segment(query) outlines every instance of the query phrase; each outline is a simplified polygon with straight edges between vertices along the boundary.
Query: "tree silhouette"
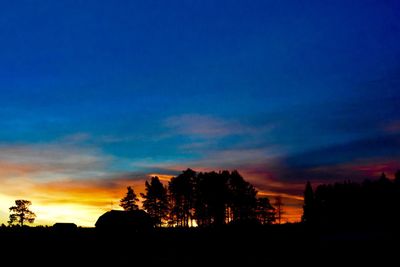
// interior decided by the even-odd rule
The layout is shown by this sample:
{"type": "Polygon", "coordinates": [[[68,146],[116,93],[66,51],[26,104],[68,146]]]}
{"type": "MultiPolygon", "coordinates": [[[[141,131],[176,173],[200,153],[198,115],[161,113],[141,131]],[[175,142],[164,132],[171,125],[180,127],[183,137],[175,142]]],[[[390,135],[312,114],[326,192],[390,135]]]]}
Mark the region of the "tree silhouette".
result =
{"type": "Polygon", "coordinates": [[[267,197],[257,198],[257,206],[256,213],[258,221],[262,224],[271,224],[276,221],[275,220],[275,209],[270,203],[269,199],[267,197]]]}
{"type": "MultiPolygon", "coordinates": [[[[399,178],[399,172],[396,172],[394,181],[387,178],[383,172],[377,180],[365,180],[361,183],[352,182],[348,180],[341,183],[327,184],[318,185],[314,193],[314,201],[313,218],[315,222],[323,225],[348,226],[358,227],[361,226],[373,226],[396,227],[400,222],[399,210],[400,204],[400,189],[399,178]]],[[[303,218],[309,216],[305,207],[303,218]]],[[[304,206],[308,207],[306,196],[304,206]]]]}
{"type": "Polygon", "coordinates": [[[133,189],[129,186],[127,188],[127,193],[125,197],[120,200],[120,205],[125,211],[129,211],[138,210],[138,205],[135,203],[139,200],[136,195],[133,189]]]}
{"type": "MultiPolygon", "coordinates": [[[[174,225],[187,227],[192,220],[195,220],[199,226],[220,225],[235,221],[245,221],[258,219],[256,212],[257,204],[256,191],[253,185],[245,181],[241,175],[235,170],[231,172],[227,171],[197,173],[190,169],[188,169],[178,176],[172,178],[168,185],[169,197],[171,206],[170,217],[170,224],[174,225]]],[[[272,220],[272,208],[268,212],[268,221],[272,220]]]]}
{"type": "Polygon", "coordinates": [[[172,205],[170,217],[172,221],[171,223],[180,226],[189,227],[189,220],[193,226],[194,212],[194,194],[195,182],[197,174],[196,172],[190,169],[187,169],[177,176],[172,178],[169,183],[168,190],[169,188],[171,207],[172,205]]]}
{"type": "Polygon", "coordinates": [[[314,212],[315,214],[314,207],[314,193],[310,182],[308,180],[304,193],[304,199],[303,212],[302,221],[308,223],[310,223],[314,221],[314,212]]]}
{"type": "Polygon", "coordinates": [[[9,224],[12,224],[16,222],[20,224],[20,226],[23,226],[25,222],[32,223],[33,223],[36,217],[35,213],[29,210],[29,206],[32,204],[31,201],[25,200],[15,200],[16,205],[9,208],[10,212],[9,219],[9,224]]]}
{"type": "Polygon", "coordinates": [[[254,187],[254,186],[244,180],[242,176],[235,170],[230,173],[228,182],[229,194],[229,203],[228,205],[231,211],[230,220],[235,221],[241,221],[255,218],[255,213],[257,201],[256,196],[257,192],[254,187]]]}
{"type": "Polygon", "coordinates": [[[275,197],[275,201],[274,205],[276,206],[276,212],[277,216],[278,224],[281,224],[282,214],[284,213],[283,210],[282,205],[283,207],[282,197],[279,195],[275,197]]]}
{"type": "Polygon", "coordinates": [[[226,212],[226,208],[228,201],[227,197],[228,193],[227,180],[226,172],[229,173],[230,172],[225,171],[221,173],[212,172],[206,173],[199,173],[196,180],[195,195],[195,217],[198,225],[211,225],[209,224],[220,225],[225,224],[226,212]]]}
{"type": "Polygon", "coordinates": [[[155,221],[158,226],[161,226],[163,221],[167,217],[169,208],[168,205],[167,190],[161,182],[157,176],[151,177],[150,184],[147,180],[145,183],[145,188],[146,194],[140,193],[144,200],[143,205],[144,208],[155,221]]]}
{"type": "Polygon", "coordinates": [[[383,171],[380,177],[379,182],[382,183],[389,184],[390,182],[390,180],[389,180],[384,172],[383,171]]]}
{"type": "Polygon", "coordinates": [[[395,178],[394,182],[397,184],[400,184],[400,170],[397,170],[395,174],[395,178]]]}

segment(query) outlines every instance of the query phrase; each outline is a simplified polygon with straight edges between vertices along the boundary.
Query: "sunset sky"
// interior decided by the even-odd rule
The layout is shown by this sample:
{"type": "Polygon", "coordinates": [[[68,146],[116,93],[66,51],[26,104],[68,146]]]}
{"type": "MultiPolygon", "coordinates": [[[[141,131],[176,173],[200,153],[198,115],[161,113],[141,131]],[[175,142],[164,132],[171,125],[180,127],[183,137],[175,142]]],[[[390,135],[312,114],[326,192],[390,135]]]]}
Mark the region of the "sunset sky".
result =
{"type": "Polygon", "coordinates": [[[52,224],[56,222],[73,222],[82,226],[93,226],[99,215],[112,208],[116,209],[129,184],[138,192],[143,190],[145,179],[158,174],[164,182],[188,167],[198,171],[236,169],[265,196],[283,195],[286,221],[299,221],[305,182],[309,179],[313,184],[378,177],[383,170],[391,177],[400,164],[400,1],[391,0],[229,1],[202,0],[180,1],[6,1],[0,10],[0,219],[0,223],[7,223],[10,207],[15,199],[27,199],[33,202],[31,209],[37,214],[36,224],[52,224]]]}

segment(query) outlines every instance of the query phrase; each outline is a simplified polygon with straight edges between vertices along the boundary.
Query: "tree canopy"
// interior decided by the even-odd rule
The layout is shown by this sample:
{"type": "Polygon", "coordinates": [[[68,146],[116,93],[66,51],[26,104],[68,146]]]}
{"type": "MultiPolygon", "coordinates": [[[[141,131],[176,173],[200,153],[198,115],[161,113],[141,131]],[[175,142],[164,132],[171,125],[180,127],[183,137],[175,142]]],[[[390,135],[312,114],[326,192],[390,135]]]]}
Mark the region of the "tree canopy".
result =
{"type": "Polygon", "coordinates": [[[16,223],[17,223],[21,226],[23,226],[25,222],[32,223],[33,223],[36,217],[36,214],[30,210],[29,211],[29,206],[32,204],[31,201],[25,200],[15,200],[15,206],[10,207],[9,209],[10,213],[9,218],[9,223],[10,225],[16,223]]]}
{"type": "Polygon", "coordinates": [[[257,192],[253,185],[249,183],[235,170],[231,172],[227,171],[213,172],[202,172],[198,173],[190,169],[188,169],[170,180],[168,189],[170,193],[171,213],[172,223],[181,226],[189,226],[189,222],[195,220],[198,226],[219,225],[235,222],[262,219],[262,223],[268,222],[272,223],[274,210],[271,206],[267,206],[263,209],[257,209],[258,200],[256,196],[257,192]],[[258,216],[257,212],[263,212],[265,216],[258,216]],[[266,209],[268,209],[268,220],[266,217],[266,209]]]}
{"type": "Polygon", "coordinates": [[[382,225],[383,223],[388,226],[400,223],[400,218],[398,210],[400,203],[400,174],[397,172],[394,180],[388,179],[386,175],[382,173],[379,179],[373,181],[369,180],[365,180],[361,183],[353,182],[349,180],[339,183],[318,185],[314,193],[309,183],[307,183],[304,195],[304,205],[303,222],[308,223],[313,222],[321,224],[342,225],[382,225]]]}
{"type": "MultiPolygon", "coordinates": [[[[275,209],[270,203],[268,197],[257,198],[257,191],[253,185],[248,182],[235,170],[231,172],[226,170],[218,172],[197,172],[191,169],[187,169],[175,177],[172,177],[167,186],[163,185],[158,177],[151,177],[150,181],[145,181],[145,193],[140,194],[143,199],[143,207],[155,221],[156,225],[160,226],[166,223],[171,226],[187,227],[196,225],[200,226],[223,225],[230,223],[245,222],[251,221],[263,224],[272,224],[275,220],[275,209]]],[[[131,187],[128,187],[128,192],[126,197],[121,200],[121,205],[125,210],[138,209],[136,204],[137,199],[131,187]]]]}

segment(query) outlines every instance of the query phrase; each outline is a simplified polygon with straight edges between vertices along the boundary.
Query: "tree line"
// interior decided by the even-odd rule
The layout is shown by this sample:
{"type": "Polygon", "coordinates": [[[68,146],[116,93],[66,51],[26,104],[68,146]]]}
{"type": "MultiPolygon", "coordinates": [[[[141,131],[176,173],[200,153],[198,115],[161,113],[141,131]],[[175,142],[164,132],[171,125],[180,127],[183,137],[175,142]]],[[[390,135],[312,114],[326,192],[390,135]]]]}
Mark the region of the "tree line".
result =
{"type": "MultiPolygon", "coordinates": [[[[246,181],[236,170],[231,172],[227,171],[213,172],[197,172],[191,169],[187,169],[177,176],[172,178],[167,185],[162,184],[157,176],[151,177],[150,181],[145,181],[145,193],[140,193],[143,200],[143,208],[154,220],[156,225],[160,226],[164,225],[185,227],[197,225],[199,226],[222,225],[232,223],[256,222],[263,224],[272,224],[275,220],[276,211],[267,197],[263,197],[257,198],[257,191],[253,185],[246,181]]],[[[139,200],[132,187],[128,187],[126,195],[120,202],[120,206],[127,211],[138,210],[139,208],[137,204],[139,200]]]]}
{"type": "Polygon", "coordinates": [[[310,182],[307,182],[304,193],[304,201],[302,221],[309,224],[336,225],[345,225],[349,226],[354,225],[378,225],[393,226],[400,223],[400,171],[396,171],[394,180],[388,179],[384,172],[379,179],[372,181],[367,179],[360,183],[353,182],[349,180],[339,183],[319,185],[314,192],[310,182]]]}

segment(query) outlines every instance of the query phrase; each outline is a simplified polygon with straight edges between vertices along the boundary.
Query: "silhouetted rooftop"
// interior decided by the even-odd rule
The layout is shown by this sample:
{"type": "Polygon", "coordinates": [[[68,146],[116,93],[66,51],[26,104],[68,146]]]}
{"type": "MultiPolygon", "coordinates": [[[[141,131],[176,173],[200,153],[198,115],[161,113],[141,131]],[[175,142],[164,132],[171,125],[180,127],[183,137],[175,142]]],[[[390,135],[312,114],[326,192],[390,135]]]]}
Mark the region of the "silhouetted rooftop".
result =
{"type": "Polygon", "coordinates": [[[121,228],[144,229],[153,228],[153,221],[148,213],[142,210],[129,211],[111,210],[100,216],[95,225],[97,229],[98,228],[121,228]]]}

